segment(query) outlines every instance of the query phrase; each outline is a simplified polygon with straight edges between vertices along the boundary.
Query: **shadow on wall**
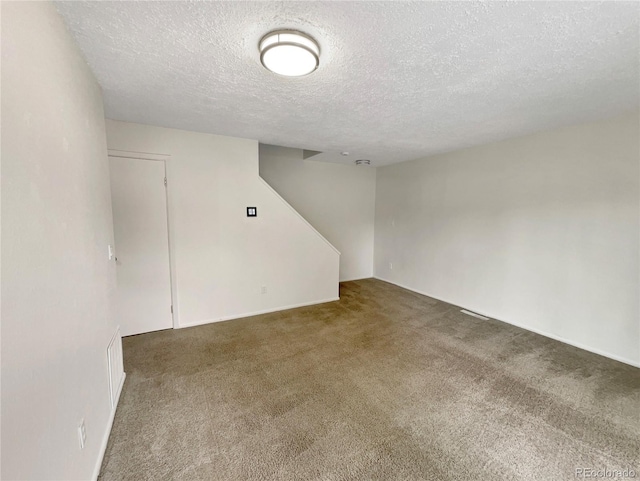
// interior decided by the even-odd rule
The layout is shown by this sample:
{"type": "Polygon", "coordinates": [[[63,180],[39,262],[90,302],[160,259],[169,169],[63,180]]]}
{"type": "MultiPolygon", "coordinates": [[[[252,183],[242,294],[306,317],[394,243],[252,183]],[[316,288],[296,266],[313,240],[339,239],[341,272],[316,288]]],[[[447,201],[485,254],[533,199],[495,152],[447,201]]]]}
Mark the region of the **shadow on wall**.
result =
{"type": "Polygon", "coordinates": [[[373,277],[373,253],[376,173],[376,169],[372,167],[349,165],[314,161],[311,155],[304,159],[306,150],[259,144],[260,176],[274,188],[284,199],[341,252],[340,265],[340,281],[373,277]]]}

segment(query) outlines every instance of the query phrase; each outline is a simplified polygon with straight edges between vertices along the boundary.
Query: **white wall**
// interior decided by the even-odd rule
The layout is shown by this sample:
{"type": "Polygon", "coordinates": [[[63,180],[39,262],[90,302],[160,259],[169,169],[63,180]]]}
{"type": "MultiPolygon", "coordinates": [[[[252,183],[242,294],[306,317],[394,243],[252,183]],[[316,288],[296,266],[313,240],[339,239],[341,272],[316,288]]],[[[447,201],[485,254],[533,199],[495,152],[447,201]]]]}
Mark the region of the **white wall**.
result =
{"type": "Polygon", "coordinates": [[[170,238],[174,287],[174,313],[181,327],[307,304],[338,299],[339,253],[258,176],[258,142],[254,141],[108,120],[106,125],[109,149],[167,154],[171,156],[167,162],[170,238]],[[258,218],[246,218],[247,206],[255,206],[258,210],[258,218]],[[261,293],[261,286],[267,286],[266,294],[261,293]]]}
{"type": "Polygon", "coordinates": [[[378,169],[375,240],[375,276],[426,294],[636,365],[640,363],[639,262],[639,159],[640,153],[638,112],[615,119],[551,131],[378,169]]]}
{"type": "Polygon", "coordinates": [[[360,166],[360,167],[307,160],[303,160],[303,150],[260,144],[260,175],[285,199],[341,252],[340,267],[340,281],[372,277],[373,273],[373,250],[376,171],[373,167],[360,166]]]}
{"type": "Polygon", "coordinates": [[[2,313],[1,479],[89,480],[99,460],[111,414],[106,349],[116,326],[111,312],[115,283],[115,264],[107,259],[107,245],[113,242],[108,165],[101,91],[51,2],[2,2],[2,108],[2,186],[2,313]],[[81,418],[86,421],[87,445],[81,452],[76,429],[81,418]]]}

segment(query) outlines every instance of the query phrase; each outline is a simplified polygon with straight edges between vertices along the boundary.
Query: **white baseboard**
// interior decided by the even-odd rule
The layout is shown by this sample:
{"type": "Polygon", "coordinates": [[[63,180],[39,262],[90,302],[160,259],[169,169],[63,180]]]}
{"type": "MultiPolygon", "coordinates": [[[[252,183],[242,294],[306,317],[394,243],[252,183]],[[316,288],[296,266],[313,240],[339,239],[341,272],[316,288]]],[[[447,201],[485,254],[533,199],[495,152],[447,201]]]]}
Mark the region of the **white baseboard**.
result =
{"type": "Polygon", "coordinates": [[[371,275],[370,276],[362,277],[347,279],[340,279],[339,281],[340,283],[345,282],[357,281],[360,280],[369,279],[373,278],[371,275]]]}
{"type": "Polygon", "coordinates": [[[285,306],[263,310],[250,312],[237,315],[222,317],[223,318],[205,320],[188,323],[184,323],[176,328],[182,328],[193,327],[206,324],[221,322],[248,317],[291,309],[337,301],[341,298],[337,297],[328,299],[297,304],[285,306]]]}
{"type": "Polygon", "coordinates": [[[407,286],[375,275],[374,278],[397,286],[410,291],[462,308],[475,312],[489,318],[515,326],[558,341],[572,346],[581,349],[636,367],[640,367],[640,362],[626,358],[589,346],[573,341],[551,333],[519,323],[500,319],[486,312],[476,309],[471,306],[461,306],[456,303],[407,286]]]}
{"type": "Polygon", "coordinates": [[[98,459],[93,471],[92,480],[96,481],[100,473],[101,466],[103,461],[106,450],[111,432],[120,397],[124,384],[126,377],[126,373],[123,373],[122,381],[121,381],[116,398],[117,400],[116,405],[111,411],[107,426],[100,448],[98,459]]]}

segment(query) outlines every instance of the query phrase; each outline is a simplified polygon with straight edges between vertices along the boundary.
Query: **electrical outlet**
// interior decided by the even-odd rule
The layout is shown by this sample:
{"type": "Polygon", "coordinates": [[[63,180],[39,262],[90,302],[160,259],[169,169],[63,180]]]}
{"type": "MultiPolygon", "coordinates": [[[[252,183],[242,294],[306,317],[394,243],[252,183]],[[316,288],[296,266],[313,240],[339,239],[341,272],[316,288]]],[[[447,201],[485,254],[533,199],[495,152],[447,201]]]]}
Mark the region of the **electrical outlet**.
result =
{"type": "Polygon", "coordinates": [[[82,419],[78,427],[78,432],[80,449],[84,449],[84,448],[86,444],[86,430],[85,423],[84,419],[82,419]]]}
{"type": "Polygon", "coordinates": [[[389,269],[392,270],[393,270],[393,263],[390,262],[389,265],[389,269]]]}
{"type": "Polygon", "coordinates": [[[261,294],[266,294],[267,292],[267,286],[263,285],[262,287],[261,285],[261,294]]]}

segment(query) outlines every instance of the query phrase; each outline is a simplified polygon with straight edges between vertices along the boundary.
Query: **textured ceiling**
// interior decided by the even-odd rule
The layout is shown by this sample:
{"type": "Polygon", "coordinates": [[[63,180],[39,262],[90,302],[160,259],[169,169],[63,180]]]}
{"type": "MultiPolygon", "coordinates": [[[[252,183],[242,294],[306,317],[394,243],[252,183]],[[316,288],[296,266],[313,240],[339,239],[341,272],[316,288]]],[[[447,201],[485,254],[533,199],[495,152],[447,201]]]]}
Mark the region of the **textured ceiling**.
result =
{"type": "Polygon", "coordinates": [[[56,3],[103,88],[107,118],[255,139],[265,143],[323,151],[317,159],[352,162],[357,158],[370,158],[376,166],[480,144],[573,123],[598,119],[638,108],[640,84],[639,3],[632,2],[289,2],[114,2],[73,1],[56,3]],[[317,72],[302,78],[283,78],[262,68],[256,46],[264,33],[277,28],[297,28],[315,37],[321,46],[321,63],[317,72]],[[352,153],[348,158],[337,154],[343,149],[352,153]]]}

